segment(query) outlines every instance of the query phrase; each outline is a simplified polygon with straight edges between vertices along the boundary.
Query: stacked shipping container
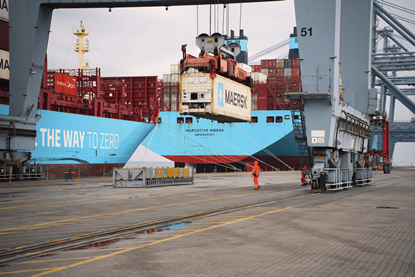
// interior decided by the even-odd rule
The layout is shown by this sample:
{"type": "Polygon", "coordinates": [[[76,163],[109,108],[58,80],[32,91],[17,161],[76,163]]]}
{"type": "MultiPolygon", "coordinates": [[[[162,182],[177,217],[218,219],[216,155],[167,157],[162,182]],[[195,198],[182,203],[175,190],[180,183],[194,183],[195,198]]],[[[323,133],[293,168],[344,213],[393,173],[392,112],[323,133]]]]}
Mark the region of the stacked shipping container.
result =
{"type": "Polygon", "coordinates": [[[301,90],[300,69],[300,63],[299,59],[273,59],[271,60],[262,60],[260,68],[256,67],[254,68],[267,76],[266,82],[254,82],[252,100],[252,108],[258,110],[290,110],[290,103],[285,97],[285,93],[290,92],[298,92],[301,90]]]}
{"type": "Polygon", "coordinates": [[[179,64],[171,64],[171,70],[170,74],[163,74],[163,80],[158,80],[158,86],[160,95],[162,95],[161,104],[161,111],[179,111],[179,83],[180,77],[179,68],[179,64]]]}
{"type": "MultiPolygon", "coordinates": [[[[252,97],[252,110],[290,110],[289,102],[285,97],[285,92],[298,92],[301,90],[300,71],[300,63],[299,59],[274,59],[272,60],[262,60],[260,65],[250,65],[251,69],[250,75],[254,83],[252,97]]],[[[179,89],[179,82],[172,80],[176,80],[176,75],[179,76],[178,65],[171,65],[171,74],[163,74],[163,80],[158,80],[158,88],[159,92],[162,96],[161,111],[178,111],[179,89]]]]}

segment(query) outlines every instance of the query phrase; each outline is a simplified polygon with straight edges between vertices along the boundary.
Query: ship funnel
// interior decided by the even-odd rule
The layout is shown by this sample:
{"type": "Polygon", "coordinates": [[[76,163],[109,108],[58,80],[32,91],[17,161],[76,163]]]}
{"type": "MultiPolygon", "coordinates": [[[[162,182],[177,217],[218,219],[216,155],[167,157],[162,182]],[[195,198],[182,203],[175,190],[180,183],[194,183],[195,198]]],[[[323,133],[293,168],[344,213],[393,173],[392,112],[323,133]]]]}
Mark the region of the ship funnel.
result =
{"type": "Polygon", "coordinates": [[[244,30],[240,28],[239,33],[239,37],[235,37],[234,32],[234,30],[231,30],[231,36],[230,38],[225,40],[225,44],[227,47],[229,49],[235,53],[236,60],[241,63],[249,64],[248,63],[248,51],[247,49],[248,37],[244,35],[244,30]]]}
{"type": "Polygon", "coordinates": [[[299,58],[298,42],[297,31],[297,27],[295,27],[293,28],[293,32],[290,36],[289,51],[288,59],[289,58],[290,59],[295,58],[299,58]]]}

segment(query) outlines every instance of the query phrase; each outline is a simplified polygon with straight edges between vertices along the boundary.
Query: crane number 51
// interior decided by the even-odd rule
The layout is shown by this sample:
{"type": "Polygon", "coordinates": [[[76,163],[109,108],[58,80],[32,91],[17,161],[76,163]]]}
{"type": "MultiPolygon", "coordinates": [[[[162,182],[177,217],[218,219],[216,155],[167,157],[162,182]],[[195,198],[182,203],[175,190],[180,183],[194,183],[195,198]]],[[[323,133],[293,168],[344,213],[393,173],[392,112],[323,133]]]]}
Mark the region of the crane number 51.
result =
{"type": "Polygon", "coordinates": [[[312,28],[310,27],[311,28],[306,29],[308,28],[302,28],[301,31],[301,36],[303,37],[308,36],[306,35],[312,36],[312,28]]]}

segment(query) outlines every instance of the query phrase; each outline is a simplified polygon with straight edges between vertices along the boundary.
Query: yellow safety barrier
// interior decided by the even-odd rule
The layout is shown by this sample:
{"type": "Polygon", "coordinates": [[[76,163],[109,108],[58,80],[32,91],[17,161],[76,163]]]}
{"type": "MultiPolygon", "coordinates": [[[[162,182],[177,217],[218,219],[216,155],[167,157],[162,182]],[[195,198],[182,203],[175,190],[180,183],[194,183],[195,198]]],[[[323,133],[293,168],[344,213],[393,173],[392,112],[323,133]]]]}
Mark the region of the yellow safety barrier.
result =
{"type": "Polygon", "coordinates": [[[162,178],[162,168],[157,168],[157,178],[160,178],[158,179],[162,178]]]}
{"type": "Polygon", "coordinates": [[[179,176],[179,168],[174,168],[174,174],[175,178],[178,178],[179,176]]]}
{"type": "Polygon", "coordinates": [[[168,168],[167,171],[167,177],[170,178],[174,178],[174,168],[168,168]]]}
{"type": "Polygon", "coordinates": [[[184,168],[184,176],[186,179],[189,175],[188,172],[189,174],[189,169],[188,168],[184,168]]]}

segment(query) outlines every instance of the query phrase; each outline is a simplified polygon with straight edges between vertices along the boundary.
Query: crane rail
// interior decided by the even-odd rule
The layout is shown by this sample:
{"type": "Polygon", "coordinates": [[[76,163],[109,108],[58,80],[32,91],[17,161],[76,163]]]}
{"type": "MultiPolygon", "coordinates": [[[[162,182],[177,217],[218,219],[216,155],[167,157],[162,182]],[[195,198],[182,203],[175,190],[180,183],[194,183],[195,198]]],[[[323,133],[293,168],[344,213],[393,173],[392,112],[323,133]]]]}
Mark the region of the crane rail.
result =
{"type": "Polygon", "coordinates": [[[61,239],[57,241],[52,241],[25,246],[20,247],[0,253],[0,264],[3,264],[20,259],[38,255],[40,251],[43,253],[59,251],[75,247],[100,241],[108,236],[112,237],[114,235],[134,231],[139,232],[143,232],[151,230],[155,228],[160,228],[189,221],[207,217],[219,215],[236,211],[274,203],[278,201],[282,201],[300,197],[311,194],[308,192],[306,193],[299,193],[276,198],[246,203],[243,204],[220,207],[210,210],[182,216],[176,217],[171,217],[149,221],[143,223],[126,225],[116,228],[112,228],[111,230],[99,231],[76,237],[69,237],[61,239]]]}

